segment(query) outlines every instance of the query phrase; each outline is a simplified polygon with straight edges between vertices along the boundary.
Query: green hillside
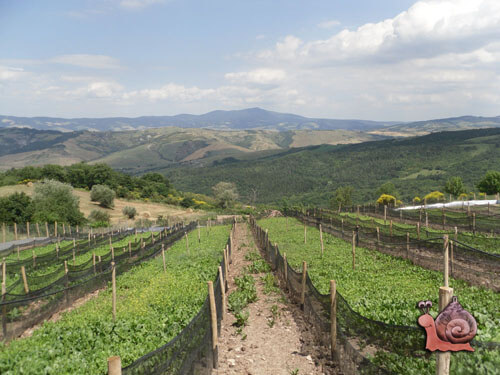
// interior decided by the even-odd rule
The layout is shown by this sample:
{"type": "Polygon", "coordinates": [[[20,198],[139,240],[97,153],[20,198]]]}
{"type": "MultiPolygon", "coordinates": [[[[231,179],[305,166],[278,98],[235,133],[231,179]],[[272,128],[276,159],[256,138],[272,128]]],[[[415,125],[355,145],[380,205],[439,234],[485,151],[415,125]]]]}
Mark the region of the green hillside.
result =
{"type": "Polygon", "coordinates": [[[499,169],[500,155],[500,129],[473,130],[435,133],[415,138],[397,139],[348,145],[329,146],[325,145],[294,149],[265,155],[256,153],[242,161],[234,158],[200,167],[192,166],[180,166],[160,170],[180,189],[202,193],[210,193],[211,187],[220,181],[231,181],[237,184],[242,200],[252,203],[255,195],[257,202],[267,203],[280,201],[282,197],[288,197],[293,202],[326,204],[334,190],[341,186],[352,185],[355,189],[354,201],[363,202],[374,200],[376,188],[390,180],[402,194],[401,198],[406,201],[435,189],[441,189],[447,178],[451,176],[461,176],[469,189],[473,189],[475,184],[487,170],[499,169]]]}
{"type": "Polygon", "coordinates": [[[143,173],[151,170],[168,167],[179,163],[194,164],[203,164],[231,157],[241,157],[245,154],[266,150],[281,150],[285,148],[321,144],[356,143],[387,138],[385,136],[369,134],[357,131],[341,130],[307,131],[290,130],[281,132],[266,130],[242,130],[222,131],[207,129],[185,129],[174,127],[166,127],[132,131],[94,132],[87,131],[62,133],[54,131],[14,128],[0,129],[0,169],[7,169],[12,167],[39,166],[50,164],[69,165],[81,161],[106,163],[116,169],[133,174],[143,173]]]}

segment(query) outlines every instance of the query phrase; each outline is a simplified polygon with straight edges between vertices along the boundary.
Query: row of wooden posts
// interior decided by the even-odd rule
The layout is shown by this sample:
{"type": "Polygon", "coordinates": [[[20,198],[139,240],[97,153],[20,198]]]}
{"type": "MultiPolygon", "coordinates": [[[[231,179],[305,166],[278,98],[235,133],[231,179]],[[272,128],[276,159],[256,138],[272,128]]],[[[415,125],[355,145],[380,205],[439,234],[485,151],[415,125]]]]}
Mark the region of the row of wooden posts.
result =
{"type": "MultiPolygon", "coordinates": [[[[72,236],[72,228],[70,224],[66,225],[65,223],[62,223],[62,236],[67,234],[66,227],[68,230],[68,234],[72,236]]],[[[14,239],[17,240],[19,236],[18,231],[18,224],[14,222],[13,224],[14,232],[14,239]]],[[[2,242],[6,242],[6,225],[4,222],[2,225],[2,242]]],[[[26,232],[28,239],[31,235],[30,226],[30,222],[26,222],[25,227],[26,225],[26,232]]],[[[41,237],[41,233],[40,226],[38,222],[36,222],[35,225],[37,237],[41,237]]],[[[45,221],[45,237],[49,237],[50,235],[49,227],[49,223],[45,221]]],[[[57,220],[54,224],[54,237],[58,237],[58,225],[57,220]]],[[[75,228],[77,235],[79,232],[79,226],[77,224],[75,228]]]]}
{"type": "MultiPolygon", "coordinates": [[[[227,281],[224,277],[224,274],[227,276],[229,271],[229,265],[231,262],[231,253],[230,248],[233,249],[233,238],[235,228],[233,224],[229,239],[229,244],[224,248],[223,255],[223,259],[224,273],[220,265],[218,268],[218,273],[221,292],[222,306],[222,310],[220,314],[222,321],[227,313],[227,300],[226,295],[227,281]]],[[[217,313],[216,304],[213,281],[207,281],[210,314],[213,361],[214,368],[218,368],[218,334],[217,313]]],[[[122,371],[121,356],[113,356],[108,358],[108,375],[121,375],[122,371]]],[[[116,287],[115,274],[113,265],[112,282],[112,298],[113,322],[116,318],[116,287]]],[[[164,244],[162,244],[162,253],[163,269],[166,274],[166,268],[165,251],[164,244]]],[[[199,224],[197,227],[198,241],[201,242],[201,232],[199,224]]],[[[189,245],[187,233],[185,235],[187,253],[189,254],[189,245]]],[[[211,223],[209,219],[207,223],[207,233],[210,232],[211,223]]]]}
{"type": "MultiPolygon", "coordinates": [[[[453,263],[453,241],[450,241],[448,235],[443,235],[443,254],[444,268],[443,272],[444,286],[439,288],[439,312],[445,309],[451,301],[453,294],[453,289],[449,287],[449,278],[450,264],[452,271],[453,263]]],[[[336,319],[337,315],[336,308],[336,280],[330,280],[330,314],[331,354],[333,359],[336,348],[337,334],[336,319]]],[[[450,364],[450,352],[438,352],[436,359],[436,375],[448,375],[450,364]]],[[[307,271],[307,263],[303,260],[300,304],[303,308],[305,302],[307,271]]],[[[352,266],[355,270],[356,232],[353,231],[352,242],[352,266]]],[[[284,277],[285,285],[288,285],[287,258],[284,252],[283,257],[284,277]]],[[[321,250],[322,256],[324,251],[322,229],[321,223],[319,226],[321,250]]],[[[304,244],[307,240],[307,227],[304,223],[304,244]]],[[[268,232],[266,228],[264,240],[268,242],[268,232]]],[[[407,233],[407,249],[409,252],[409,233],[407,233]]],[[[274,248],[278,249],[276,243],[274,248]]],[[[457,233],[455,228],[455,234],[457,233]]]]}

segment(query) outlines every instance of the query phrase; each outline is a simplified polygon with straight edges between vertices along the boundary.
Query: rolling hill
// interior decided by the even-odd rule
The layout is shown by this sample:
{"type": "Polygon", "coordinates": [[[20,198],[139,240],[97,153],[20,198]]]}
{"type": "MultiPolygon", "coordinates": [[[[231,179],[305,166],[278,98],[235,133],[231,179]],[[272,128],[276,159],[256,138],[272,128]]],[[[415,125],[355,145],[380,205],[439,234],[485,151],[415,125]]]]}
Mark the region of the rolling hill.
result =
{"type": "Polygon", "coordinates": [[[285,196],[293,203],[326,204],[337,187],[350,185],[355,188],[354,200],[358,202],[375,201],[377,187],[390,180],[403,194],[399,197],[408,202],[416,195],[422,195],[434,190],[440,190],[449,176],[461,176],[470,192],[487,170],[499,170],[500,152],[500,129],[485,129],[435,133],[419,137],[403,139],[393,139],[347,145],[323,145],[284,150],[272,154],[254,153],[241,160],[232,158],[208,165],[179,165],[157,170],[166,174],[178,189],[208,194],[212,186],[221,181],[235,182],[243,200],[252,203],[265,203],[278,202],[285,196]]]}
{"type": "Polygon", "coordinates": [[[185,129],[173,127],[166,127],[136,131],[104,132],[79,131],[75,132],[63,132],[17,128],[0,129],[0,169],[30,165],[58,164],[67,165],[82,161],[107,163],[114,168],[129,173],[140,173],[177,164],[205,164],[231,157],[241,158],[245,155],[257,151],[275,151],[295,147],[322,144],[356,143],[387,138],[383,136],[354,131],[342,130],[318,131],[284,131],[280,132],[265,130],[218,131],[210,129],[185,129]]]}

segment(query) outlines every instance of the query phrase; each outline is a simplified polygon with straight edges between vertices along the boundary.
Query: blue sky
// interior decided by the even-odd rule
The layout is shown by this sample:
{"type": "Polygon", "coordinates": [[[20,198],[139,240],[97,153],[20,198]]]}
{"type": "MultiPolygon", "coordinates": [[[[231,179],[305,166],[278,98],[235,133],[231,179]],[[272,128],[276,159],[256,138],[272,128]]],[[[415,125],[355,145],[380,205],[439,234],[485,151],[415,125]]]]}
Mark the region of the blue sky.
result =
{"type": "Polygon", "coordinates": [[[0,1],[0,114],[27,116],[97,117],[114,116],[169,115],[180,113],[202,113],[216,109],[235,109],[259,106],[271,110],[291,112],[315,117],[354,118],[381,120],[413,120],[469,114],[484,115],[500,115],[500,6],[498,0],[344,1],[268,1],[113,0],[53,1],[0,1]]]}

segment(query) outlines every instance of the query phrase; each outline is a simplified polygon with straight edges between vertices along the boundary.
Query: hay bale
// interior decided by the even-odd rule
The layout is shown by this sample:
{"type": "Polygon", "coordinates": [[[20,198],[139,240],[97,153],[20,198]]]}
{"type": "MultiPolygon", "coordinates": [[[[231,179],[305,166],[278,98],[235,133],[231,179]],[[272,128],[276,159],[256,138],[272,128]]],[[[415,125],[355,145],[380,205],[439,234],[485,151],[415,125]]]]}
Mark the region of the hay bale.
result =
{"type": "Polygon", "coordinates": [[[151,213],[149,211],[145,211],[141,213],[141,216],[145,218],[149,218],[151,217],[151,213]]]}

